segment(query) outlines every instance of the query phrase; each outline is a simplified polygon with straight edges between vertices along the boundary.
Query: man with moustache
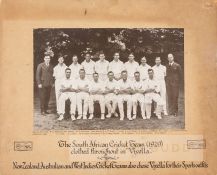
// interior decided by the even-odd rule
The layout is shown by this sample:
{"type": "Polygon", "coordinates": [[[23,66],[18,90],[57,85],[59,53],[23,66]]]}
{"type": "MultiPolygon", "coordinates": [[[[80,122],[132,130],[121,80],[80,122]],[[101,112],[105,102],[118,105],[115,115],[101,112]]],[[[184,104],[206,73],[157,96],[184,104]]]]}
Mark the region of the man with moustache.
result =
{"type": "Polygon", "coordinates": [[[177,116],[178,110],[178,105],[179,89],[181,78],[181,67],[178,63],[174,62],[174,57],[172,53],[168,54],[168,62],[169,62],[166,67],[167,67],[167,71],[166,82],[167,89],[168,101],[169,113],[174,116],[177,116]]]}
{"type": "Polygon", "coordinates": [[[37,84],[39,89],[40,101],[41,114],[44,115],[49,114],[47,110],[48,110],[48,106],[50,98],[50,94],[52,86],[54,81],[53,76],[53,67],[50,63],[50,56],[44,56],[44,62],[39,64],[37,68],[36,74],[36,78],[37,84]]]}

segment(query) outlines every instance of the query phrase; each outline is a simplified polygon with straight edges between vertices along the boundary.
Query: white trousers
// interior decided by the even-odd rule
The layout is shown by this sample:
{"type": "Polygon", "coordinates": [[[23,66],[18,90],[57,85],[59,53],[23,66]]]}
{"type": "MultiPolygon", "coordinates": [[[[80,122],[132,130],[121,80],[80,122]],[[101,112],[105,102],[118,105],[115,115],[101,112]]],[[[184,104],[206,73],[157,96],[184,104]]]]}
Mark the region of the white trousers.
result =
{"type": "Polygon", "coordinates": [[[159,81],[160,87],[160,95],[162,99],[164,104],[163,105],[163,111],[166,112],[167,112],[167,107],[166,103],[167,105],[166,100],[166,87],[165,80],[161,80],[159,81]]]}
{"type": "Polygon", "coordinates": [[[71,103],[70,108],[70,114],[75,114],[76,108],[76,93],[74,92],[65,92],[61,94],[58,101],[59,103],[59,112],[57,113],[62,114],[64,115],[65,113],[65,104],[66,100],[68,100],[69,99],[71,103]]]}
{"type": "Polygon", "coordinates": [[[136,115],[137,113],[137,107],[138,103],[139,103],[141,110],[141,114],[144,119],[145,115],[145,99],[144,95],[140,93],[137,93],[132,95],[133,109],[133,114],[136,115]]]}
{"type": "Polygon", "coordinates": [[[56,79],[58,80],[55,80],[55,89],[56,103],[56,108],[58,114],[59,112],[59,99],[60,91],[61,87],[60,80],[56,79]]]}
{"type": "Polygon", "coordinates": [[[118,106],[120,114],[120,117],[123,118],[124,118],[124,112],[123,103],[126,102],[127,102],[127,118],[131,118],[132,104],[132,99],[131,95],[125,94],[121,94],[119,95],[118,96],[118,106]]]}
{"type": "Polygon", "coordinates": [[[104,95],[99,95],[95,94],[97,95],[90,95],[89,98],[89,113],[92,114],[93,114],[94,110],[94,102],[99,102],[101,111],[101,114],[104,114],[105,112],[105,102],[104,95]]]}
{"type": "Polygon", "coordinates": [[[151,116],[151,105],[152,101],[156,102],[157,103],[156,114],[157,116],[161,114],[162,110],[162,105],[163,107],[164,103],[161,96],[159,94],[155,93],[149,93],[145,94],[145,109],[147,118],[150,118],[151,116]]]}
{"type": "Polygon", "coordinates": [[[87,115],[88,106],[89,100],[89,94],[85,92],[78,92],[77,95],[77,101],[78,115],[83,115],[81,114],[86,115],[87,115]],[[83,108],[83,112],[82,114],[82,110],[83,108]]]}
{"type": "Polygon", "coordinates": [[[105,97],[105,103],[108,110],[108,114],[112,114],[116,112],[115,111],[117,107],[117,102],[118,104],[117,99],[117,95],[116,95],[113,93],[108,93],[110,94],[106,94],[105,97]]]}

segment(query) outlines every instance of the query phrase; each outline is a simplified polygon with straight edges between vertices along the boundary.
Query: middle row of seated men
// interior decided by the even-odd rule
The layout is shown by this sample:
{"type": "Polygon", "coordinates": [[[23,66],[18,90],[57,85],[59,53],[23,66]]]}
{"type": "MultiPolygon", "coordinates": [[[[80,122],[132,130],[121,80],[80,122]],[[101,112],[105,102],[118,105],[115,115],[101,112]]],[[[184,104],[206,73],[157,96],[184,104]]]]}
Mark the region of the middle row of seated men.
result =
{"type": "Polygon", "coordinates": [[[94,102],[99,102],[101,114],[101,119],[109,118],[114,115],[114,116],[118,117],[116,111],[117,105],[119,110],[120,116],[120,120],[124,120],[124,108],[123,106],[124,102],[127,102],[127,117],[130,121],[137,117],[137,106],[139,103],[141,110],[141,115],[143,119],[150,119],[151,115],[151,107],[152,101],[156,102],[156,116],[161,120],[161,111],[162,113],[164,103],[161,96],[159,95],[160,89],[159,81],[154,79],[154,72],[152,68],[148,69],[148,77],[144,82],[140,78],[140,73],[135,71],[134,76],[134,80],[128,79],[128,72],[125,70],[121,72],[121,79],[117,81],[114,78],[114,74],[111,70],[107,73],[108,79],[104,82],[99,79],[99,73],[96,72],[92,74],[94,80],[90,81],[86,76],[86,73],[84,69],[79,69],[79,79],[71,78],[71,69],[66,67],[65,72],[65,78],[60,81],[60,89],[58,95],[58,103],[57,108],[59,116],[58,120],[63,120],[65,111],[65,101],[69,99],[71,103],[70,108],[71,119],[76,121],[75,115],[77,107],[78,115],[77,119],[87,119],[87,112],[89,107],[89,119],[93,119],[94,106],[94,102]],[[108,110],[108,113],[105,117],[105,106],[108,110]],[[133,116],[131,116],[132,109],[133,107],[133,116]]]}

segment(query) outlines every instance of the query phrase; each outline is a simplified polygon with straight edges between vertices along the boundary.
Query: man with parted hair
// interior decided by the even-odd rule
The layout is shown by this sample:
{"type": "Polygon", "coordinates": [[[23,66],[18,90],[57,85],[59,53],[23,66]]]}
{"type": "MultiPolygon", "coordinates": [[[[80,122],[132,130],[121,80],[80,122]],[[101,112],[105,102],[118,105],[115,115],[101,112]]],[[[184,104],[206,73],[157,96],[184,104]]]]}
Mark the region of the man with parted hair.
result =
{"type": "Polygon", "coordinates": [[[84,69],[80,69],[79,73],[79,77],[76,82],[77,82],[77,101],[78,115],[77,119],[87,119],[88,104],[89,100],[89,86],[90,82],[85,76],[85,71],[84,69]]]}
{"type": "Polygon", "coordinates": [[[108,74],[108,78],[106,82],[105,83],[105,100],[106,106],[108,110],[108,115],[107,113],[106,117],[109,118],[113,115],[116,117],[118,117],[118,114],[116,113],[117,103],[117,87],[118,83],[114,78],[114,73],[111,71],[109,71],[108,74]]]}
{"type": "Polygon", "coordinates": [[[149,77],[145,82],[145,88],[144,86],[145,94],[145,104],[147,119],[150,119],[151,115],[151,111],[152,101],[156,102],[157,104],[156,113],[156,117],[157,115],[158,119],[162,119],[161,114],[163,106],[163,101],[160,95],[159,94],[160,90],[160,86],[158,82],[154,78],[154,73],[153,69],[148,69],[148,73],[149,77]]]}
{"type": "Polygon", "coordinates": [[[124,64],[121,60],[120,62],[120,53],[118,52],[114,52],[113,61],[110,62],[109,65],[108,71],[112,71],[114,74],[114,79],[118,81],[119,80],[121,79],[121,73],[124,69],[124,64]]]}
{"type": "Polygon", "coordinates": [[[132,84],[133,90],[132,98],[133,106],[133,117],[131,118],[136,119],[137,115],[137,109],[138,103],[139,103],[141,110],[141,115],[143,119],[146,119],[145,112],[145,103],[144,99],[145,101],[144,93],[145,85],[144,80],[143,82],[140,78],[140,74],[139,72],[135,72],[134,75],[135,79],[132,84]]]}
{"type": "Polygon", "coordinates": [[[121,72],[122,80],[121,78],[118,82],[117,92],[118,96],[118,106],[120,114],[120,120],[124,120],[124,108],[123,103],[126,102],[127,102],[127,117],[129,120],[133,120],[131,116],[132,106],[132,95],[131,97],[132,89],[132,83],[128,78],[127,70],[126,72],[125,70],[121,72]]]}
{"type": "Polygon", "coordinates": [[[77,87],[76,82],[72,79],[71,78],[71,70],[70,68],[66,68],[65,71],[65,78],[60,80],[59,101],[58,99],[59,105],[59,109],[58,114],[59,112],[59,116],[58,120],[62,120],[64,119],[65,109],[65,101],[69,99],[71,103],[70,105],[70,109],[71,119],[73,120],[77,120],[75,119],[76,103],[76,92],[77,87]]]}
{"type": "Polygon", "coordinates": [[[93,72],[93,81],[90,82],[89,89],[90,96],[89,97],[89,112],[90,114],[89,119],[91,119],[95,116],[93,115],[94,109],[94,104],[95,102],[99,102],[101,113],[101,119],[104,120],[105,118],[105,101],[104,94],[105,88],[103,82],[102,83],[99,79],[99,75],[96,71],[94,74],[93,72]]]}

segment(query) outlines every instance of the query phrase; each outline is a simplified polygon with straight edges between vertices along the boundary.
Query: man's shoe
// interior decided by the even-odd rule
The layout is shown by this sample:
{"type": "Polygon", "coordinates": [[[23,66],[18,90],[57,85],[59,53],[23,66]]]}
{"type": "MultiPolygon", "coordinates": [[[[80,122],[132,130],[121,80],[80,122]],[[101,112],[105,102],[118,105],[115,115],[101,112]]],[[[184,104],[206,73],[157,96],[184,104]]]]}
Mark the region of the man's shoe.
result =
{"type": "Polygon", "coordinates": [[[105,115],[103,114],[101,114],[101,119],[104,120],[105,119],[105,115]]]}
{"type": "Polygon", "coordinates": [[[73,114],[71,114],[71,119],[72,121],[76,120],[75,115],[73,114]]]}
{"type": "Polygon", "coordinates": [[[110,113],[106,115],[106,118],[111,118],[111,113],[110,113]]]}
{"type": "Polygon", "coordinates": [[[161,115],[158,115],[157,117],[158,119],[162,119],[161,115]]]}
{"type": "Polygon", "coordinates": [[[83,118],[85,121],[87,119],[87,115],[84,115],[83,118]]]}
{"type": "Polygon", "coordinates": [[[45,114],[49,114],[49,112],[47,111],[45,111],[45,114]]]}
{"type": "Polygon", "coordinates": [[[147,116],[147,119],[150,119],[150,116],[147,116]]]}
{"type": "Polygon", "coordinates": [[[124,116],[120,116],[120,120],[123,121],[124,120],[124,116]]]}
{"type": "Polygon", "coordinates": [[[82,115],[78,115],[77,119],[80,120],[82,117],[82,115]]]}
{"type": "Polygon", "coordinates": [[[91,119],[89,120],[93,119],[94,115],[93,117],[93,113],[92,115],[91,113],[88,119],[91,119]]]}
{"type": "Polygon", "coordinates": [[[134,119],[131,117],[127,119],[131,120],[129,121],[132,121],[134,119]]]}
{"type": "Polygon", "coordinates": [[[145,120],[146,118],[147,120],[146,116],[141,117],[145,120]]]}
{"type": "Polygon", "coordinates": [[[117,112],[115,112],[114,115],[115,117],[119,117],[117,112]]]}
{"type": "Polygon", "coordinates": [[[60,121],[64,119],[64,116],[61,114],[57,120],[60,121]]]}
{"type": "Polygon", "coordinates": [[[45,116],[46,115],[44,111],[40,113],[42,114],[41,115],[45,116]]]}
{"type": "Polygon", "coordinates": [[[164,115],[164,116],[168,116],[168,114],[165,110],[164,115]]]}
{"type": "Polygon", "coordinates": [[[133,115],[132,119],[136,119],[136,114],[133,114],[133,115]]]}

